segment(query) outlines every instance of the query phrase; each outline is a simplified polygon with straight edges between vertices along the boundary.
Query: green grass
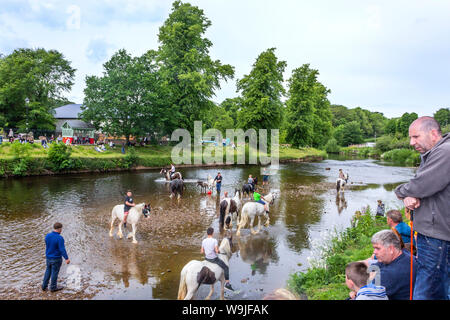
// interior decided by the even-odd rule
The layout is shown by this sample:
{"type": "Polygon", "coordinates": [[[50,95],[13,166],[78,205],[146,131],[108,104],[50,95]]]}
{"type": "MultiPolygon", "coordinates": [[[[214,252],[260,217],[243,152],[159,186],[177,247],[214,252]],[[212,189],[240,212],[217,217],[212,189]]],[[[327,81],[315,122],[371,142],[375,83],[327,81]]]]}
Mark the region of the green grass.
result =
{"type": "MultiPolygon", "coordinates": [[[[136,166],[151,167],[157,167],[168,166],[172,161],[172,146],[155,146],[151,145],[126,148],[126,153],[122,154],[120,145],[112,149],[106,146],[106,151],[102,152],[97,152],[92,145],[74,145],[69,147],[71,153],[70,158],[70,164],[64,167],[64,171],[82,171],[86,170],[105,171],[109,171],[117,169],[129,169],[136,166]]],[[[48,149],[44,149],[40,144],[27,145],[24,149],[27,155],[22,155],[16,150],[22,150],[22,146],[12,146],[7,142],[0,145],[0,176],[11,175],[20,175],[43,174],[57,170],[54,165],[48,159],[48,149]]],[[[311,148],[298,149],[281,147],[280,150],[280,161],[292,159],[326,157],[326,152],[311,148]]],[[[243,148],[237,148],[234,152],[234,163],[237,163],[238,155],[245,154],[245,162],[249,163],[249,147],[248,144],[243,148]]],[[[223,149],[223,162],[226,163],[226,151],[231,147],[227,147],[223,149]]],[[[205,155],[206,147],[202,147],[203,155],[202,163],[206,163],[205,155]]],[[[191,158],[191,164],[194,164],[194,154],[192,151],[191,158]]],[[[261,155],[256,151],[256,156],[261,155]]]]}

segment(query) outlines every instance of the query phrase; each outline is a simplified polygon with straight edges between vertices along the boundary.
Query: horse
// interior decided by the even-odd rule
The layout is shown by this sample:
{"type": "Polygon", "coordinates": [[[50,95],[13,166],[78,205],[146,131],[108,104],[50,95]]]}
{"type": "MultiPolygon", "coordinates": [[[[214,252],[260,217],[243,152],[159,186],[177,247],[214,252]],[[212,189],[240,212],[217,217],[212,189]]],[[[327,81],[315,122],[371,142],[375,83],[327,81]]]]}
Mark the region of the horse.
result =
{"type": "Polygon", "coordinates": [[[221,208],[220,214],[221,222],[224,227],[225,230],[231,229],[232,231],[233,224],[233,220],[235,220],[237,224],[239,221],[239,213],[241,208],[241,204],[240,197],[241,193],[239,189],[235,189],[235,196],[228,202],[224,202],[227,206],[225,210],[224,211],[224,215],[222,215],[222,204],[226,199],[223,200],[220,205],[220,210],[221,208]]]}
{"type": "MultiPolygon", "coordinates": [[[[132,224],[132,232],[128,233],[127,238],[128,239],[132,237],[133,239],[132,243],[137,244],[137,241],[135,237],[136,230],[136,226],[138,222],[141,215],[142,214],[147,218],[149,215],[151,209],[150,204],[140,203],[130,209],[127,218],[127,223],[132,224]]],[[[117,234],[119,238],[123,238],[122,227],[123,222],[124,218],[124,204],[120,204],[113,207],[111,216],[112,220],[111,221],[111,225],[109,235],[111,237],[113,236],[113,232],[114,224],[116,218],[120,220],[118,232],[117,234]]]]}
{"type": "Polygon", "coordinates": [[[182,179],[175,179],[171,181],[169,186],[171,193],[170,198],[177,195],[179,200],[181,196],[182,196],[184,188],[185,188],[184,183],[182,179]]]}
{"type": "Polygon", "coordinates": [[[249,195],[250,197],[250,193],[253,193],[255,189],[255,185],[256,186],[258,181],[256,176],[255,178],[253,178],[254,183],[253,184],[247,183],[243,185],[242,190],[242,195],[243,197],[245,192],[246,193],[248,197],[249,195]]]}
{"type": "Polygon", "coordinates": [[[171,175],[169,170],[165,169],[167,168],[162,168],[160,172],[160,174],[164,176],[166,180],[166,181],[170,181],[176,179],[183,179],[181,173],[179,172],[175,172],[171,175]]]}
{"type": "MultiPolygon", "coordinates": [[[[252,234],[257,234],[261,229],[261,220],[263,216],[266,218],[265,226],[268,227],[269,225],[269,217],[267,212],[265,212],[264,205],[260,203],[256,202],[248,202],[244,204],[241,213],[241,217],[239,221],[237,230],[236,235],[240,236],[240,229],[245,227],[249,221],[250,230],[252,234]],[[253,226],[254,220],[257,215],[258,217],[258,229],[256,232],[253,230],[253,226]]],[[[268,206],[273,204],[275,197],[272,193],[270,193],[264,197],[268,206]]]]}
{"type": "Polygon", "coordinates": [[[336,187],[337,193],[343,193],[345,190],[345,186],[347,183],[349,176],[348,174],[344,173],[344,175],[345,179],[339,178],[336,181],[336,187]]]}
{"type": "Polygon", "coordinates": [[[198,180],[197,183],[197,187],[198,185],[201,189],[202,194],[203,193],[203,189],[205,194],[208,187],[208,183],[204,181],[198,180]]]}
{"type": "Polygon", "coordinates": [[[216,185],[216,180],[215,180],[209,175],[208,174],[207,181],[207,182],[209,190],[213,191],[212,190],[216,185]]]}
{"type": "MultiPolygon", "coordinates": [[[[201,284],[211,284],[211,290],[205,300],[209,300],[214,292],[214,285],[217,281],[221,281],[221,291],[220,296],[221,300],[225,300],[224,295],[224,289],[225,281],[223,269],[218,265],[214,263],[206,261],[190,260],[183,268],[180,275],[180,281],[177,299],[180,300],[186,300],[193,299],[201,284]],[[209,277],[205,277],[206,274],[209,277]]],[[[220,244],[218,257],[227,265],[229,265],[229,260],[232,254],[232,238],[224,237],[220,244]]]]}

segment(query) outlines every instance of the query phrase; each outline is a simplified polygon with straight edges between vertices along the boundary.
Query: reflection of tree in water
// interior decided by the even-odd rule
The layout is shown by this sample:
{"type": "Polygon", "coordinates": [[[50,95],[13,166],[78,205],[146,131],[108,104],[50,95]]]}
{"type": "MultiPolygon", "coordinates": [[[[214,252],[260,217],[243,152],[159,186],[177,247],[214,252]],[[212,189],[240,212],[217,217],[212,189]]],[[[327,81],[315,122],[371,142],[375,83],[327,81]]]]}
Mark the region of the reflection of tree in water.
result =
{"type": "Polygon", "coordinates": [[[274,239],[269,237],[267,233],[261,233],[257,235],[250,235],[246,237],[239,237],[237,242],[239,247],[239,253],[242,260],[250,265],[252,272],[254,276],[257,270],[262,274],[266,274],[267,267],[271,261],[276,263],[279,259],[276,250],[276,243],[274,239]]]}
{"type": "Polygon", "coordinates": [[[342,211],[347,208],[347,202],[344,194],[337,193],[336,196],[336,204],[338,211],[338,212],[340,215],[342,211]]]}
{"type": "Polygon", "coordinates": [[[398,185],[403,184],[401,183],[387,183],[389,184],[384,184],[383,186],[386,191],[390,192],[394,190],[398,185]]]}

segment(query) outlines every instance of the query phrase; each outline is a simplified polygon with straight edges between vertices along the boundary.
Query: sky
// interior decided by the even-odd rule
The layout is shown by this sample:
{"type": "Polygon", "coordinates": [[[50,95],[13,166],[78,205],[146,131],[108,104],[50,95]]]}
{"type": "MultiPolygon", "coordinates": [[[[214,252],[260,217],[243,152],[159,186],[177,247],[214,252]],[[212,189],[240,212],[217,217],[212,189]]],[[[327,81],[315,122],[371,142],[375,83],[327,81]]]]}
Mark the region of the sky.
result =
{"type": "MultiPolygon", "coordinates": [[[[209,52],[212,58],[235,67],[235,78],[222,83],[213,100],[219,103],[225,99],[236,97],[236,81],[250,72],[253,64],[260,53],[274,46],[278,58],[287,62],[284,78],[289,80],[292,70],[307,63],[320,73],[318,80],[331,91],[328,98],[332,104],[340,104],[350,108],[356,107],[381,112],[388,117],[398,117],[407,112],[415,112],[420,116],[431,115],[439,109],[450,105],[450,0],[369,1],[358,0],[192,0],[186,1],[201,8],[212,24],[204,35],[214,43],[209,52]]],[[[118,50],[123,48],[136,57],[149,50],[158,48],[158,31],[171,12],[172,0],[0,0],[0,53],[7,55],[17,48],[39,48],[59,50],[76,70],[74,88],[65,96],[75,103],[83,103],[86,76],[102,75],[103,65],[118,50]]]]}

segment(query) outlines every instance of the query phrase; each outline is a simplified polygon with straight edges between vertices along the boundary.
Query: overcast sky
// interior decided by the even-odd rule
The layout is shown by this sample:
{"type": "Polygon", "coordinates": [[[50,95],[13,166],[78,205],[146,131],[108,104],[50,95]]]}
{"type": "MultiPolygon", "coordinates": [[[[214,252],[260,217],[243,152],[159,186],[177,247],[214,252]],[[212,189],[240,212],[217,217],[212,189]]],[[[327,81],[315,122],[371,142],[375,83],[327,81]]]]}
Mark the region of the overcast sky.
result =
{"type": "MultiPolygon", "coordinates": [[[[399,117],[405,112],[416,112],[420,116],[433,114],[440,107],[450,107],[450,0],[367,1],[355,0],[193,0],[189,3],[201,8],[212,23],[205,36],[212,41],[211,56],[235,67],[236,78],[224,84],[213,99],[217,102],[237,96],[235,82],[248,73],[257,56],[266,49],[275,47],[278,58],[287,62],[285,79],[289,78],[292,70],[306,63],[320,72],[319,80],[332,91],[328,99],[334,104],[341,104],[350,108],[359,107],[384,113],[386,117],[399,117]]],[[[82,103],[86,75],[101,75],[104,63],[119,49],[124,48],[133,55],[140,55],[150,49],[158,49],[157,35],[160,27],[170,14],[172,0],[68,0],[0,0],[0,53],[7,54],[20,47],[54,49],[61,51],[77,70],[74,87],[67,97],[77,103],[82,103]]]]}

